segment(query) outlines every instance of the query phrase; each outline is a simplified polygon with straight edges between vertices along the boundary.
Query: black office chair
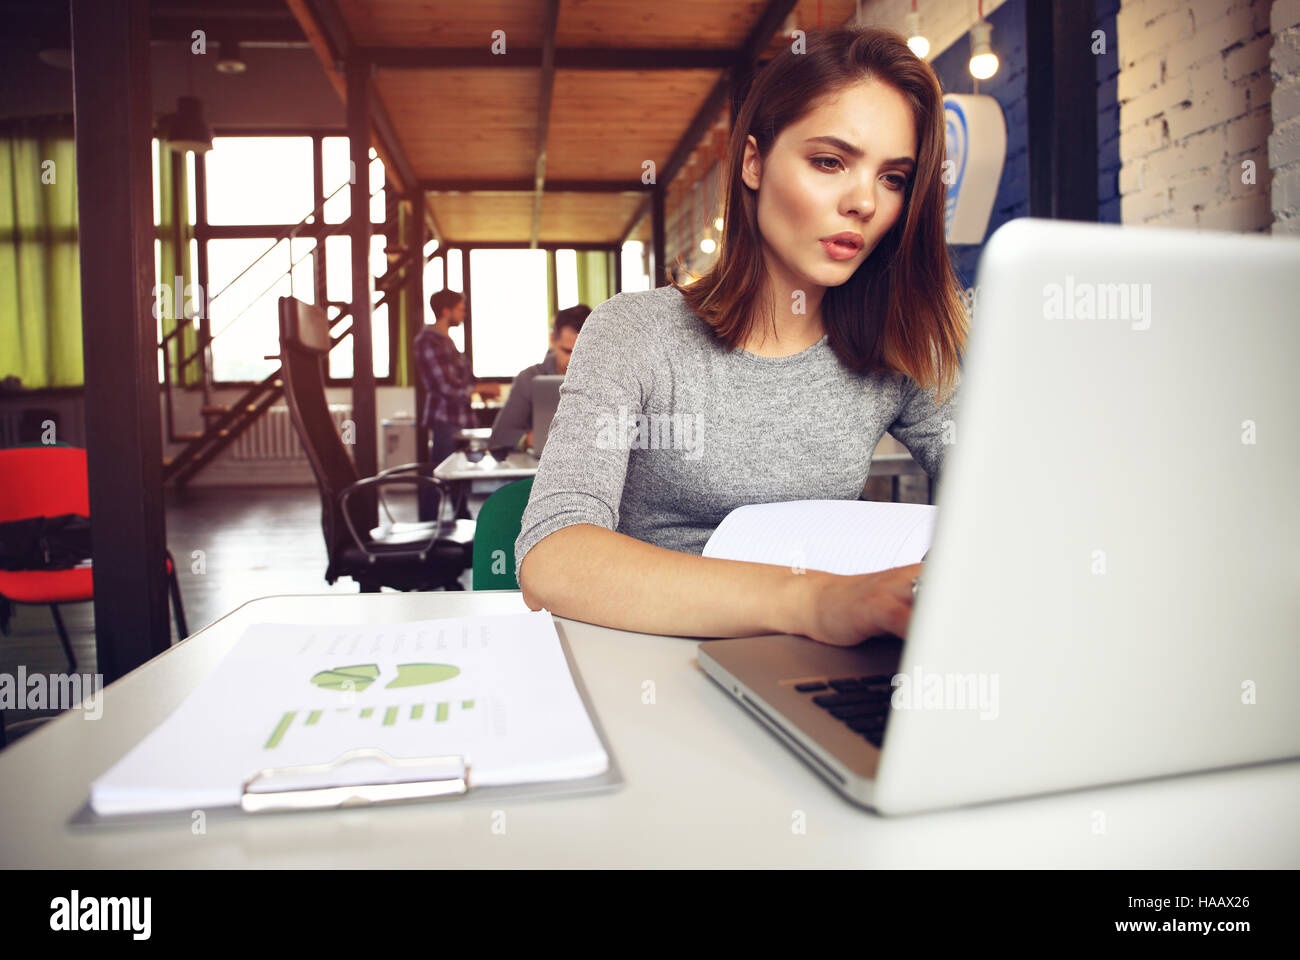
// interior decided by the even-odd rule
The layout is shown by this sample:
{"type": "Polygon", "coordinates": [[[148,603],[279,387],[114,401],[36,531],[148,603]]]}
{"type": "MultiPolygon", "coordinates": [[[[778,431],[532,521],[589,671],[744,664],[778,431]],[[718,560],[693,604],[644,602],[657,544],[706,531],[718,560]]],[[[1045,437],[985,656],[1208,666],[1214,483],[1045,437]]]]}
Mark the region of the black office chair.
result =
{"type": "Polygon", "coordinates": [[[382,495],[382,487],[401,484],[435,487],[439,493],[439,515],[448,490],[438,479],[422,475],[430,464],[411,464],[395,467],[368,478],[361,478],[328,410],[324,367],[330,346],[329,321],[325,311],[292,298],[279,299],[281,359],[286,399],[296,428],[314,472],[322,502],[322,525],[328,553],[327,582],[332,584],[341,576],[349,576],[360,584],[361,592],[378,592],[383,585],[403,590],[463,589],[457,578],[471,565],[475,522],[464,519],[422,523],[394,523],[382,495]],[[391,525],[366,531],[365,513],[376,493],[391,525]]]}

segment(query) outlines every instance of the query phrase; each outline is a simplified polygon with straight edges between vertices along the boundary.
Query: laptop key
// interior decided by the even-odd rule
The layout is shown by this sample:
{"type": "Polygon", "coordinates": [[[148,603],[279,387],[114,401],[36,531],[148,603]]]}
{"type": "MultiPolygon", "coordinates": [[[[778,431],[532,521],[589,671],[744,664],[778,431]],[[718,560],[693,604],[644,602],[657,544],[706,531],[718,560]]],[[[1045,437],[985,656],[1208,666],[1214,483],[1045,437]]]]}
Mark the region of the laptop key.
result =
{"type": "Polygon", "coordinates": [[[864,733],[879,731],[883,731],[885,724],[884,716],[871,716],[858,718],[847,721],[849,728],[855,732],[864,733]]]}
{"type": "Polygon", "coordinates": [[[870,676],[861,677],[860,680],[863,684],[878,684],[882,683],[887,685],[891,685],[892,677],[889,675],[874,675],[870,676]]]}
{"type": "Polygon", "coordinates": [[[813,697],[813,702],[817,705],[825,708],[845,706],[866,703],[882,703],[886,705],[889,703],[889,697],[874,693],[859,691],[823,694],[813,697]]]}
{"type": "Polygon", "coordinates": [[[837,719],[848,720],[864,717],[876,717],[883,716],[888,709],[888,703],[883,701],[879,703],[867,703],[828,708],[828,712],[837,719]]]}
{"type": "Polygon", "coordinates": [[[794,685],[794,689],[798,692],[805,693],[823,691],[827,689],[827,685],[820,682],[807,682],[794,685]]]}

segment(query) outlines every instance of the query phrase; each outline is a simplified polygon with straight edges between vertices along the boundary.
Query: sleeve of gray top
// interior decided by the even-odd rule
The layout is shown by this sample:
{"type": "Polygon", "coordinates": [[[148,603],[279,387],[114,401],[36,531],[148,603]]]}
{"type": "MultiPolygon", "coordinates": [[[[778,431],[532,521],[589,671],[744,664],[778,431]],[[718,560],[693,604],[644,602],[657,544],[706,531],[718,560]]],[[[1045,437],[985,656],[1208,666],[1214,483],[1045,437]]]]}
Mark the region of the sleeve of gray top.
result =
{"type": "Polygon", "coordinates": [[[959,369],[951,390],[946,392],[943,405],[936,404],[937,390],[925,391],[910,377],[900,374],[901,401],[898,413],[888,432],[906,446],[915,461],[924,468],[932,481],[937,479],[946,450],[946,444],[954,435],[960,377],[959,369]]]}
{"type": "Polygon", "coordinates": [[[489,442],[489,446],[514,445],[531,429],[531,403],[532,383],[534,375],[533,368],[529,367],[520,372],[513,382],[506,401],[496,417],[489,442]]]}
{"type": "Polygon", "coordinates": [[[624,407],[626,418],[644,410],[644,399],[652,380],[655,359],[661,347],[645,316],[628,309],[630,297],[621,293],[597,306],[584,322],[581,336],[577,339],[561,389],[558,407],[549,431],[515,547],[516,571],[531,548],[555,531],[571,525],[590,524],[613,530],[617,528],[629,454],[626,442],[610,442],[620,421],[619,408],[624,407]]]}

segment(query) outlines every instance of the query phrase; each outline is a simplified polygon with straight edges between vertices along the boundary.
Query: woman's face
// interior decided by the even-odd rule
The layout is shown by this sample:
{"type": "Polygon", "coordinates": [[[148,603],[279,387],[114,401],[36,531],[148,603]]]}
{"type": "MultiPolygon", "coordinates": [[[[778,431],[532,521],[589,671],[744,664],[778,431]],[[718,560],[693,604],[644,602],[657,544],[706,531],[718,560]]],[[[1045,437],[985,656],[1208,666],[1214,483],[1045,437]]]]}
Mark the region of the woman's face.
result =
{"type": "Polygon", "coordinates": [[[755,137],[749,136],[742,167],[743,183],[758,192],[757,216],[770,273],[783,278],[795,290],[844,284],[901,216],[915,162],[917,145],[911,110],[902,94],[892,87],[869,78],[855,83],[820,101],[804,118],[781,131],[766,159],[759,156],[755,137]],[[858,235],[863,242],[853,252],[825,244],[823,240],[845,232],[858,235]]]}

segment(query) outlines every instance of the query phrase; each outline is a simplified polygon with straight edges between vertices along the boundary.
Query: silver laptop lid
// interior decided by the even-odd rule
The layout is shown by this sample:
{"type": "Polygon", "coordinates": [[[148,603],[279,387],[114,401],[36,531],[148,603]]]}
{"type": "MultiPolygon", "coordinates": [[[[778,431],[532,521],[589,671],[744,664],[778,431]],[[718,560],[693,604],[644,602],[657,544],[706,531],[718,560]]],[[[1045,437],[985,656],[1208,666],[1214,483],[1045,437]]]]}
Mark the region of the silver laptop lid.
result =
{"type": "Polygon", "coordinates": [[[537,375],[532,380],[533,449],[540,456],[548,435],[550,426],[558,406],[560,385],[564,382],[564,375],[537,375]]]}
{"type": "Polygon", "coordinates": [[[1300,395],[1293,367],[1300,352],[1300,240],[1022,219],[1001,227],[987,244],[978,268],[976,309],[954,431],[938,492],[938,525],[899,669],[913,692],[909,707],[893,710],[876,783],[875,804],[888,813],[1300,755],[1300,434],[1295,421],[1300,395]]]}

